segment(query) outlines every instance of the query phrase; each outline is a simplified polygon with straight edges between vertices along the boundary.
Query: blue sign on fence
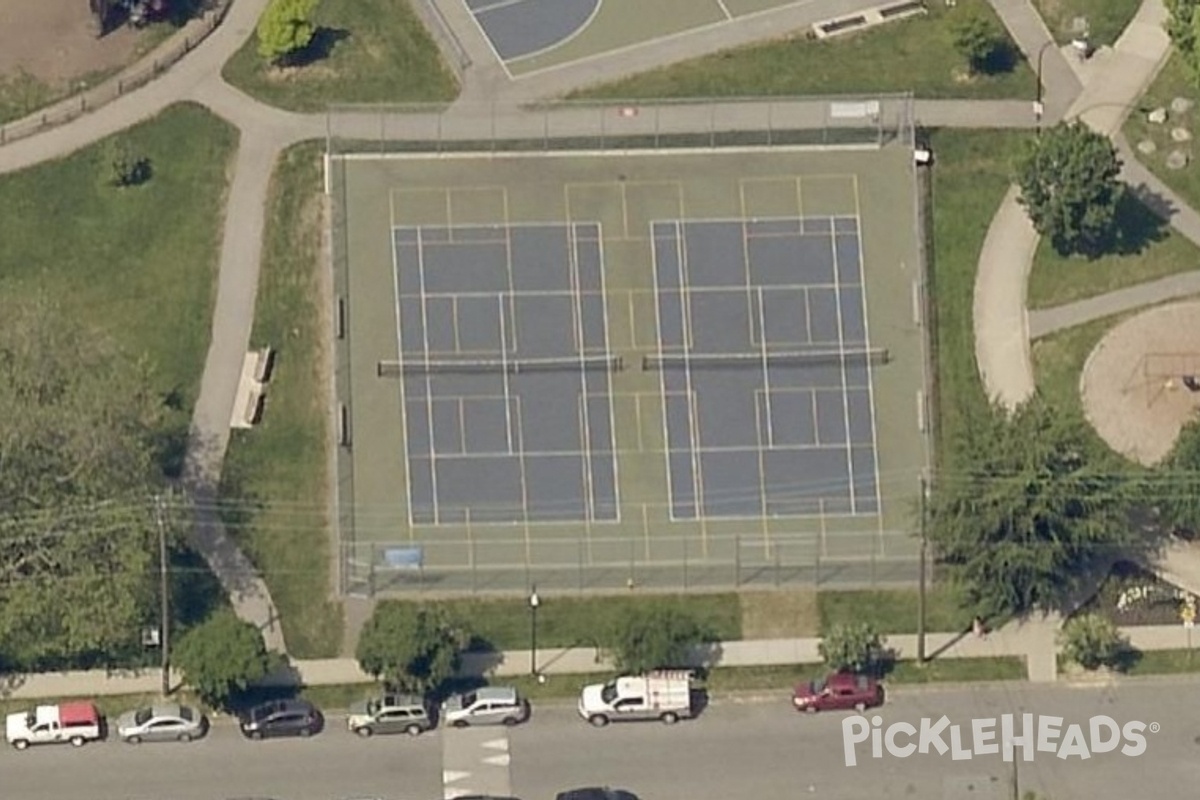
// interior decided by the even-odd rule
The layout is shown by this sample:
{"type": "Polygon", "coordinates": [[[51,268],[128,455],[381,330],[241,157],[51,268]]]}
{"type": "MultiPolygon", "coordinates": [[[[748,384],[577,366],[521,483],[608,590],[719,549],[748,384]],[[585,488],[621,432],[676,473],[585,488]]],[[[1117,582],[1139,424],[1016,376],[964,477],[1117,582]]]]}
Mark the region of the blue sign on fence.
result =
{"type": "Polygon", "coordinates": [[[406,569],[419,569],[423,564],[423,550],[419,547],[411,547],[409,548],[389,548],[384,550],[383,555],[384,564],[388,567],[406,569]]]}

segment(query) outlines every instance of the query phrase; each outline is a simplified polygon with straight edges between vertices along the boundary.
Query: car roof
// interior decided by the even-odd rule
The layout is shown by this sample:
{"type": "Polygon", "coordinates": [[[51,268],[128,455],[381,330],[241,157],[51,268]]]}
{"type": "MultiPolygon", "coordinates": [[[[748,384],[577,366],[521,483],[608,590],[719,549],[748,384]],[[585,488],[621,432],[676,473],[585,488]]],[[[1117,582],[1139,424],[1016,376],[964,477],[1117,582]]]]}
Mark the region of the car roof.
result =
{"type": "Polygon", "coordinates": [[[827,678],[827,685],[831,686],[850,687],[857,687],[860,683],[864,681],[869,683],[871,679],[867,676],[854,673],[835,673],[827,678]]]}
{"type": "Polygon", "coordinates": [[[637,796],[625,790],[612,789],[605,787],[590,787],[568,790],[557,794],[556,800],[638,800],[637,796]]]}
{"type": "Polygon", "coordinates": [[[385,708],[400,707],[419,706],[424,707],[424,700],[420,696],[413,694],[388,694],[379,699],[380,704],[385,708]]]}
{"type": "Polygon", "coordinates": [[[178,704],[165,703],[150,706],[150,712],[153,717],[181,717],[181,706],[178,704]]]}
{"type": "Polygon", "coordinates": [[[515,688],[507,686],[484,686],[471,692],[476,696],[477,700],[494,701],[507,701],[511,702],[515,701],[517,697],[517,693],[515,688]]]}

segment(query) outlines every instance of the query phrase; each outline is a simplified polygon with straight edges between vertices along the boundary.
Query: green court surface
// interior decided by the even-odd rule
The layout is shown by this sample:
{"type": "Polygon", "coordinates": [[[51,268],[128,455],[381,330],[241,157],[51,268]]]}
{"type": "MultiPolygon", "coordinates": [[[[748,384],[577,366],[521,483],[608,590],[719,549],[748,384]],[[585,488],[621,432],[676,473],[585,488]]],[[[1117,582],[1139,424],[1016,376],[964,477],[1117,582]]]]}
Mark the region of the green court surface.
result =
{"type": "Polygon", "coordinates": [[[651,0],[601,0],[599,7],[587,23],[570,35],[542,50],[505,61],[505,67],[512,76],[522,76],[613,52],[736,20],[744,17],[798,4],[795,0],[651,0]]]}
{"type": "MultiPolygon", "coordinates": [[[[915,579],[914,517],[920,476],[928,455],[923,410],[925,332],[917,311],[921,281],[911,149],[899,145],[849,151],[761,148],[715,152],[538,153],[490,156],[346,155],[331,158],[330,181],[334,202],[333,253],[338,304],[337,391],[342,418],[338,495],[344,585],[350,592],[422,591],[433,592],[522,591],[532,583],[550,589],[682,588],[829,581],[850,583],[901,582],[915,579]],[[888,362],[870,371],[877,511],[850,514],[818,504],[810,514],[679,517],[673,512],[662,374],[635,366],[664,349],[653,223],[667,221],[836,219],[855,220],[869,345],[888,350],[888,362]],[[411,463],[401,378],[380,375],[380,363],[400,361],[396,230],[525,225],[597,224],[602,255],[605,350],[629,366],[606,376],[613,447],[616,518],[491,521],[414,522],[411,463]],[[420,564],[399,565],[418,551],[420,564]]],[[[822,475],[795,475],[796,486],[820,483],[822,475]]],[[[462,320],[449,323],[457,342],[462,320]]]]}

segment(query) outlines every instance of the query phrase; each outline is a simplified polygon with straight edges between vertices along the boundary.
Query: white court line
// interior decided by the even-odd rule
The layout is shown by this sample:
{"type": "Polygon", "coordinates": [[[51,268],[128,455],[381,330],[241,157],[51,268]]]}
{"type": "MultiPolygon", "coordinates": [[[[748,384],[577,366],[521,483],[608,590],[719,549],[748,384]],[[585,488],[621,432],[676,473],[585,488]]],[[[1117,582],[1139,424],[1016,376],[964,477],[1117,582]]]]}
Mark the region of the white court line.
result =
{"type": "Polygon", "coordinates": [[[697,421],[698,413],[698,403],[694,389],[690,358],[690,353],[695,344],[692,334],[690,296],[687,292],[690,282],[687,264],[687,248],[683,222],[675,221],[677,247],[679,251],[678,267],[681,290],[681,319],[685,334],[686,347],[683,353],[686,391],[688,403],[689,437],[691,445],[691,452],[695,506],[697,516],[703,516],[704,509],[702,476],[700,470],[700,440],[697,421]]]}
{"type": "Polygon", "coordinates": [[[574,224],[568,222],[566,226],[568,253],[568,277],[570,284],[576,295],[571,301],[572,331],[576,343],[580,366],[580,394],[582,415],[580,433],[580,444],[583,448],[583,476],[586,494],[585,521],[595,519],[595,505],[594,480],[592,475],[590,418],[587,400],[588,388],[588,371],[586,367],[586,354],[583,349],[584,336],[582,302],[577,293],[581,285],[578,260],[578,241],[574,224]]]}
{"type": "MultiPolygon", "coordinates": [[[[617,450],[614,402],[612,395],[612,373],[606,373],[605,381],[606,395],[606,403],[608,404],[610,429],[609,434],[610,443],[613,454],[611,459],[616,522],[620,521],[621,515],[619,471],[619,460],[616,455],[617,450]]],[[[600,290],[604,328],[605,356],[610,362],[613,358],[609,335],[607,293],[603,228],[602,223],[596,220],[597,230],[597,244],[600,260],[599,269],[601,285],[600,290]]],[[[640,443],[641,434],[639,417],[639,427],[638,434],[640,443]]]]}
{"type": "MultiPolygon", "coordinates": [[[[512,351],[514,355],[519,354],[519,346],[517,326],[516,301],[516,295],[513,270],[512,243],[512,228],[517,227],[510,224],[509,194],[506,187],[502,187],[503,191],[502,198],[503,216],[505,223],[506,264],[508,293],[508,300],[510,308],[510,315],[513,323],[511,331],[512,337],[512,351]]],[[[507,338],[502,335],[501,342],[502,348],[507,348],[509,343],[507,338]]]]}
{"type": "MultiPolygon", "coordinates": [[[[662,398],[662,419],[664,442],[663,452],[667,478],[668,506],[668,519],[675,521],[672,473],[670,457],[670,431],[669,418],[670,408],[669,397],[666,387],[666,371],[660,371],[660,394],[662,398]]],[[[659,259],[657,249],[658,237],[654,236],[652,227],[650,242],[652,250],[652,268],[654,272],[654,285],[655,289],[654,308],[656,330],[657,334],[656,347],[660,361],[664,355],[662,313],[659,295],[659,259]]]]}
{"type": "Polygon", "coordinates": [[[465,405],[467,398],[463,397],[456,398],[458,410],[460,438],[460,454],[464,456],[467,452],[467,437],[465,419],[465,405]]]}
{"type": "Polygon", "coordinates": [[[504,293],[497,293],[496,297],[499,317],[501,344],[502,377],[506,414],[506,432],[509,455],[513,454],[513,438],[512,434],[513,426],[510,405],[508,401],[512,396],[508,366],[508,350],[505,344],[507,340],[506,327],[506,319],[504,293]]]}
{"type": "Polygon", "coordinates": [[[808,287],[802,287],[803,291],[805,311],[806,327],[806,344],[813,344],[812,323],[812,316],[810,298],[810,293],[808,287]]]}
{"type": "Polygon", "coordinates": [[[490,11],[520,5],[530,0],[497,0],[497,2],[482,6],[468,9],[473,15],[476,15],[490,11]]]}
{"type": "Polygon", "coordinates": [[[510,81],[514,81],[514,76],[509,70],[506,61],[501,57],[487,32],[480,21],[477,14],[473,10],[470,15],[480,35],[491,53],[505,74],[506,78],[510,81]]]}
{"type": "Polygon", "coordinates": [[[798,216],[801,221],[801,233],[803,233],[804,207],[803,200],[802,179],[800,176],[796,176],[795,181],[797,200],[798,216]]]}
{"type": "MultiPolygon", "coordinates": [[[[430,476],[432,491],[434,525],[440,523],[440,504],[437,491],[436,452],[436,442],[434,436],[433,407],[432,376],[428,372],[425,376],[428,433],[430,446],[430,476]]],[[[423,251],[422,226],[416,226],[417,240],[418,266],[420,278],[421,296],[421,316],[423,347],[423,352],[426,363],[430,361],[430,347],[428,331],[428,319],[427,300],[424,295],[425,281],[423,251]]]]}
{"type": "MultiPolygon", "coordinates": [[[[856,506],[853,454],[851,443],[846,361],[842,358],[840,368],[842,384],[845,436],[845,450],[847,461],[851,512],[856,506]]],[[[838,324],[838,346],[840,351],[845,352],[844,323],[842,311],[842,299],[840,287],[835,290],[836,309],[838,324]]],[[[829,240],[833,261],[833,272],[836,284],[839,279],[838,262],[835,231],[832,218],[830,218],[830,231],[829,240]]]]}
{"type": "MultiPolygon", "coordinates": [[[[742,232],[742,240],[744,277],[746,289],[745,297],[747,306],[748,324],[751,344],[758,343],[755,327],[754,302],[752,298],[754,288],[749,260],[749,252],[748,229],[746,222],[750,220],[747,207],[744,183],[740,178],[738,182],[739,192],[739,200],[743,221],[740,227],[742,232]]],[[[764,329],[760,335],[765,338],[766,334],[764,329]]]]}
{"type": "Polygon", "coordinates": [[[763,377],[767,418],[768,448],[773,448],[774,444],[773,429],[773,418],[771,404],[771,394],[770,369],[768,359],[768,344],[766,334],[766,325],[764,293],[762,287],[756,287],[759,323],[764,334],[761,340],[760,349],[763,377]]]}
{"type": "MultiPolygon", "coordinates": [[[[876,511],[882,548],[883,526],[883,515],[877,434],[876,410],[873,383],[873,366],[868,358],[867,365],[867,386],[871,420],[871,441],[874,465],[876,511]]],[[[857,174],[853,180],[855,203],[856,237],[858,245],[859,262],[858,264],[862,298],[861,298],[864,323],[864,337],[869,348],[870,342],[869,321],[864,259],[865,240],[862,233],[861,209],[857,174]]],[[[852,506],[851,512],[858,510],[852,506]]]]}
{"type": "MultiPolygon", "coordinates": [[[[406,485],[406,506],[410,535],[414,524],[412,495],[413,461],[407,423],[407,411],[406,382],[401,375],[400,384],[401,423],[404,441],[406,485]]],[[[395,231],[393,227],[391,240],[393,271],[394,304],[396,315],[396,328],[397,362],[403,359],[403,350],[401,321],[398,250],[396,244],[395,231]]],[[[394,219],[394,197],[389,191],[389,210],[390,218],[394,219]]]]}
{"type": "Polygon", "coordinates": [[[725,16],[727,21],[731,21],[734,19],[734,15],[728,9],[723,0],[716,0],[716,2],[722,12],[725,16]]]}
{"type": "Polygon", "coordinates": [[[811,407],[811,411],[814,435],[814,444],[820,447],[820,436],[817,399],[817,391],[810,391],[811,407]]]}

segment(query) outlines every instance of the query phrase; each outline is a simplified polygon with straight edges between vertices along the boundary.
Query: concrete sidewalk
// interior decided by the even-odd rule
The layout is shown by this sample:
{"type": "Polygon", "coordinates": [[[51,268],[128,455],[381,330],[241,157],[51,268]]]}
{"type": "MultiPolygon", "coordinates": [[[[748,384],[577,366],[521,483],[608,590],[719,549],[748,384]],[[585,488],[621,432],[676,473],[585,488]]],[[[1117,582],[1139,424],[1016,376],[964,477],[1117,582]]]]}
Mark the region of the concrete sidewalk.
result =
{"type": "MultiPolygon", "coordinates": [[[[956,633],[943,632],[927,634],[927,655],[932,659],[1017,657],[1025,659],[1030,681],[1044,683],[1058,680],[1057,660],[1059,619],[1052,616],[1008,625],[979,638],[968,632],[956,633]]],[[[7,677],[0,684],[0,696],[15,699],[52,698],[158,693],[161,675],[153,669],[139,673],[107,673],[103,671],[84,671],[7,677]]],[[[697,650],[693,664],[726,667],[769,666],[822,663],[818,648],[820,638],[732,641],[704,647],[697,650]]],[[[277,676],[265,684],[319,686],[373,682],[353,659],[293,660],[291,676],[277,676]]],[[[546,648],[537,652],[537,670],[548,675],[589,674],[613,674],[613,665],[593,648],[546,648]]],[[[464,656],[463,674],[508,677],[529,675],[533,665],[530,650],[471,654],[464,656]]],[[[1146,651],[1189,648],[1193,645],[1188,630],[1179,625],[1129,627],[1121,630],[1135,648],[1146,651]]],[[[916,658],[917,636],[910,634],[887,636],[885,644],[904,660],[916,658]]],[[[182,677],[175,675],[174,682],[179,683],[182,677]]]]}

